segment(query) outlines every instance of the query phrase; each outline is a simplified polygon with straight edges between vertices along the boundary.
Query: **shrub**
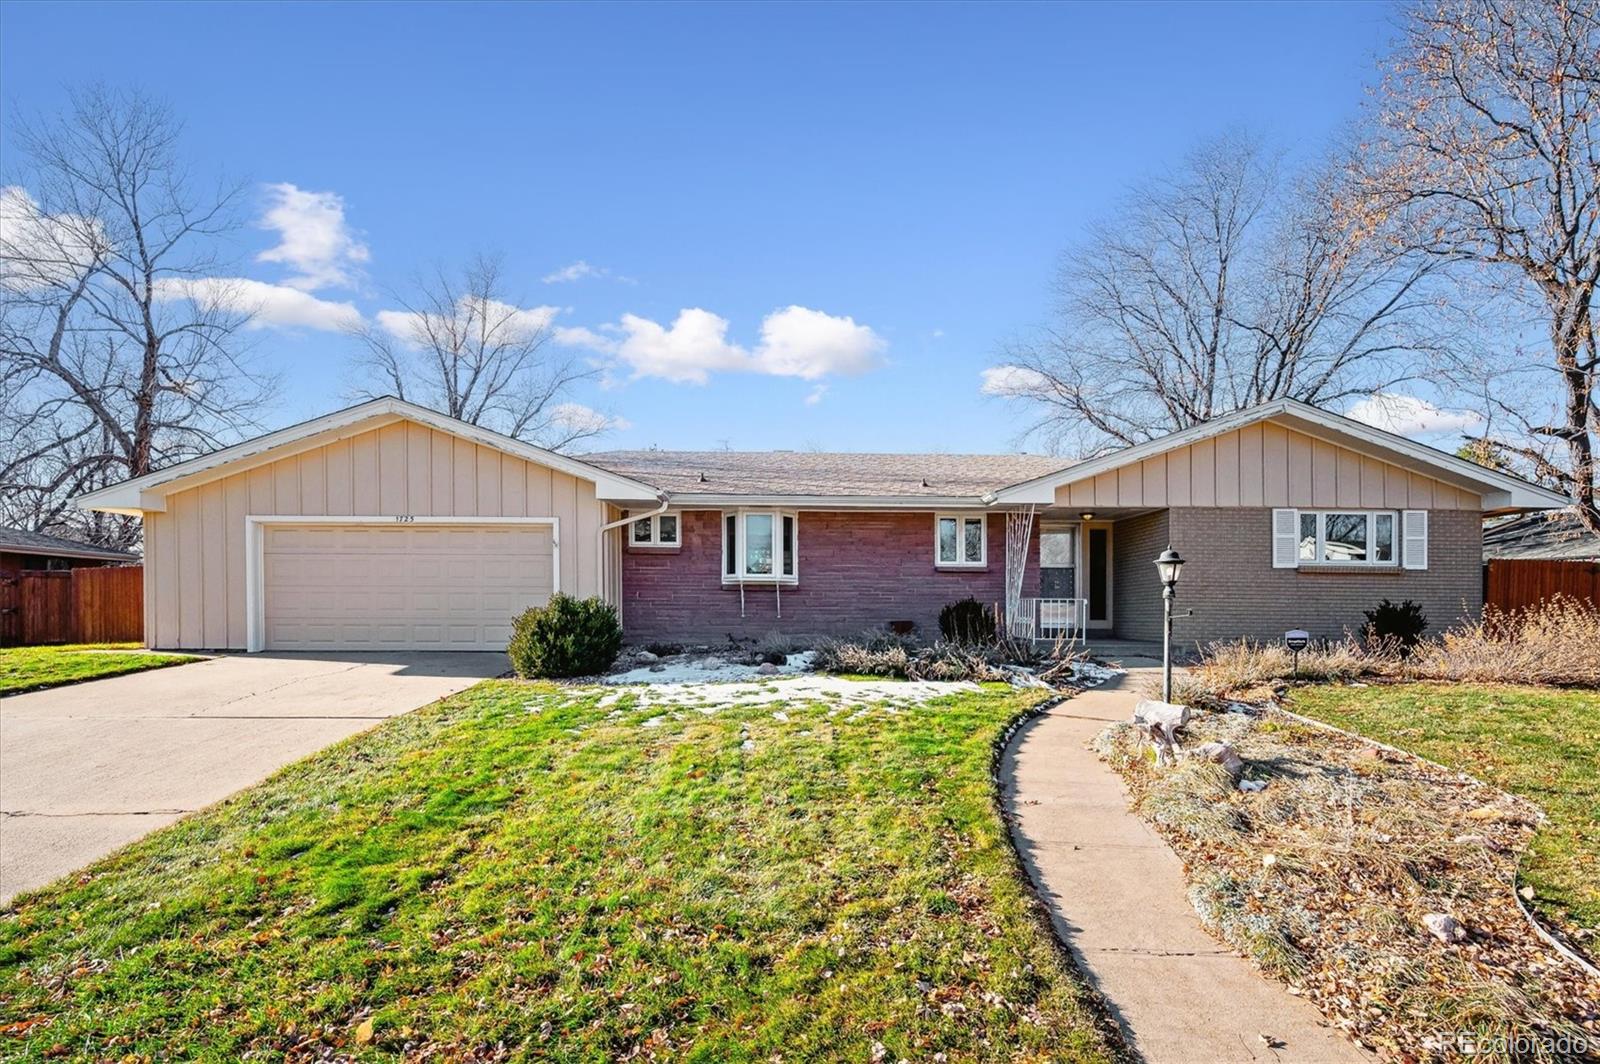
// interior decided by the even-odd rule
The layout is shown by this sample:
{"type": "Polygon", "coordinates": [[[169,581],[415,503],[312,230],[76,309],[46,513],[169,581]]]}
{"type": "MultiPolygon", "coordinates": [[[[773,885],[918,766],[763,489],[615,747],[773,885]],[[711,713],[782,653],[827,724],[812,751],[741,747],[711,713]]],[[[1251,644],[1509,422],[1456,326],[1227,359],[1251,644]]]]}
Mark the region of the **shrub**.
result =
{"type": "Polygon", "coordinates": [[[907,641],[885,633],[868,633],[857,641],[829,640],[818,645],[812,660],[813,667],[823,672],[906,678],[912,646],[907,641]]]}
{"type": "Polygon", "coordinates": [[[993,642],[996,634],[996,622],[992,611],[972,597],[948,604],[941,609],[938,621],[942,638],[947,642],[965,645],[985,645],[993,642]]]}
{"type": "Polygon", "coordinates": [[[1395,648],[1402,655],[1407,655],[1417,646],[1428,626],[1428,619],[1418,604],[1408,599],[1397,605],[1384,597],[1374,609],[1364,611],[1366,622],[1363,628],[1363,637],[1369,645],[1395,648]]]}
{"type": "Polygon", "coordinates": [[[608,669],[615,660],[621,648],[622,632],[615,608],[597,598],[579,599],[556,593],[546,606],[528,608],[514,620],[513,635],[507,652],[518,675],[524,678],[556,678],[599,674],[608,669]]]}

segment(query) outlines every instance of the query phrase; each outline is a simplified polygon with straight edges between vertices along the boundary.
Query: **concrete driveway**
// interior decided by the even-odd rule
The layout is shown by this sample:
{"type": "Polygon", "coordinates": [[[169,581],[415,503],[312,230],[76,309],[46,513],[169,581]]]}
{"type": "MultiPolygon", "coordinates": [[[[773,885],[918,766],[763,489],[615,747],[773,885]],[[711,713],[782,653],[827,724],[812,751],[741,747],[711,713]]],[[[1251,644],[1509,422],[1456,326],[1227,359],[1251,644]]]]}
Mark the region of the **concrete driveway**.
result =
{"type": "Polygon", "coordinates": [[[0,699],[0,906],[20,891],[37,888],[193,811],[214,802],[331,743],[508,670],[503,653],[416,653],[392,655],[259,654],[220,657],[195,663],[0,699]]]}

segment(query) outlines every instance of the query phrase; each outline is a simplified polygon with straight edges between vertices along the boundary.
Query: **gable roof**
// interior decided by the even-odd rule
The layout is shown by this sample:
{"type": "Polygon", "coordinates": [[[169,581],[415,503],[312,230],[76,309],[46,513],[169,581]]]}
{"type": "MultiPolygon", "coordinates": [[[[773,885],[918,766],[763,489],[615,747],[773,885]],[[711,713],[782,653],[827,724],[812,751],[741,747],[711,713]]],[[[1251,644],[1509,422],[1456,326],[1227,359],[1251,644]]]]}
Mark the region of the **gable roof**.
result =
{"type": "Polygon", "coordinates": [[[1486,560],[1495,558],[1508,559],[1600,560],[1600,537],[1584,528],[1575,512],[1567,510],[1557,512],[1524,514],[1486,525],[1483,534],[1483,555],[1486,560]]]}
{"type": "Polygon", "coordinates": [[[74,540],[0,525],[0,553],[8,553],[114,561],[137,561],[139,556],[131,552],[100,547],[74,540]]]}
{"type": "Polygon", "coordinates": [[[622,475],[651,483],[688,502],[699,497],[859,498],[936,500],[958,498],[966,505],[976,505],[980,496],[1011,484],[1063,468],[1068,459],[1026,454],[915,454],[773,451],[706,451],[620,450],[583,455],[584,460],[622,475]]]}
{"type": "Polygon", "coordinates": [[[1566,496],[1518,477],[1499,472],[1364,423],[1286,397],[1225,415],[1183,430],[1072,465],[1060,471],[997,491],[993,501],[1000,503],[1053,503],[1056,489],[1200,441],[1267,420],[1401,466],[1424,472],[1429,476],[1483,496],[1484,511],[1557,508],[1572,504],[1566,496]]]}
{"type": "Polygon", "coordinates": [[[595,483],[597,498],[621,501],[653,501],[661,494],[655,488],[588,463],[535,446],[394,397],[382,397],[278,430],[176,465],[78,497],[74,502],[82,509],[133,514],[165,510],[165,495],[397,421],[413,421],[595,483]]]}

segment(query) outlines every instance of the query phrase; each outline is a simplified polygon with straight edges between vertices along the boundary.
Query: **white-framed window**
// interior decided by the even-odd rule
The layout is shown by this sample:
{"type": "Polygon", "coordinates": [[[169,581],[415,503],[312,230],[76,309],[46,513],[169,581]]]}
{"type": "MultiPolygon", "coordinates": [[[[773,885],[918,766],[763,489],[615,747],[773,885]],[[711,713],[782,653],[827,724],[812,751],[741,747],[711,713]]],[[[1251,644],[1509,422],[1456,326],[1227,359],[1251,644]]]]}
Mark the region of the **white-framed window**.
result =
{"type": "Polygon", "coordinates": [[[987,526],[986,515],[935,514],[935,564],[940,567],[978,567],[986,564],[987,526]]]}
{"type": "Polygon", "coordinates": [[[636,547],[666,547],[671,548],[680,546],[681,524],[678,513],[661,513],[638,519],[627,526],[630,545],[636,547]]]}
{"type": "MultiPolygon", "coordinates": [[[[1294,565],[1325,565],[1391,567],[1401,563],[1400,516],[1397,511],[1337,510],[1297,510],[1292,526],[1294,538],[1294,565]]],[[[1275,530],[1289,523],[1275,517],[1275,530]]]]}
{"type": "Polygon", "coordinates": [[[741,509],[723,512],[722,577],[724,583],[796,583],[798,578],[798,515],[794,512],[769,509],[741,509]]]}

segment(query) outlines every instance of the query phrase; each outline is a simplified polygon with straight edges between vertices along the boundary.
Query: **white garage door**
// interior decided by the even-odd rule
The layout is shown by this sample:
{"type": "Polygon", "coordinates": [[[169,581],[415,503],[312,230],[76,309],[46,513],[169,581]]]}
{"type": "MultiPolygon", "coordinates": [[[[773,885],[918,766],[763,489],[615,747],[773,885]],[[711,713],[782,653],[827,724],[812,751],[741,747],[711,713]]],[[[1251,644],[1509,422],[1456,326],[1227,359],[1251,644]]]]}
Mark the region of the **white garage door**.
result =
{"type": "Polygon", "coordinates": [[[263,532],[263,574],[266,648],[284,650],[504,650],[509,639],[512,617],[528,606],[546,603],[553,592],[553,534],[548,525],[397,525],[268,525],[263,532]]]}

